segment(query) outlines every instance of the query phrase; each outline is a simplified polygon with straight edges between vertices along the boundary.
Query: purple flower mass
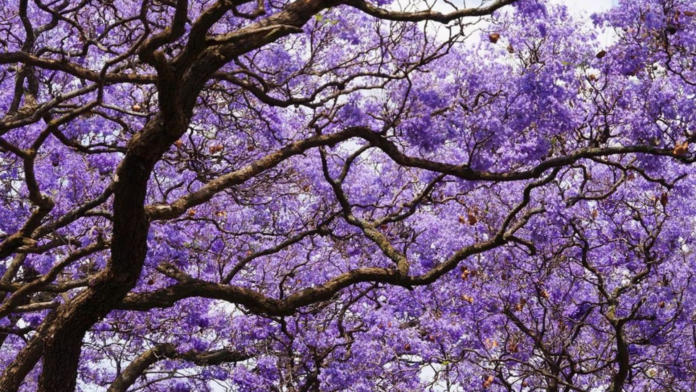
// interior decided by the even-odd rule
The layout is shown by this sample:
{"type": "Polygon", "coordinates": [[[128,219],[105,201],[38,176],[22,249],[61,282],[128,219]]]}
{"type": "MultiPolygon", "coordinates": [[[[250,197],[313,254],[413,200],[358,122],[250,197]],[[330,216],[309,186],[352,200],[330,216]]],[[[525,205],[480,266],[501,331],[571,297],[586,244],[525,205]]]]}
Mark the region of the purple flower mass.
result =
{"type": "Polygon", "coordinates": [[[606,13],[574,14],[557,2],[540,0],[488,0],[471,8],[454,8],[470,2],[358,0],[84,0],[3,0],[0,9],[0,391],[183,391],[696,391],[696,168],[696,3],[692,0],[620,0],[606,13]]]}

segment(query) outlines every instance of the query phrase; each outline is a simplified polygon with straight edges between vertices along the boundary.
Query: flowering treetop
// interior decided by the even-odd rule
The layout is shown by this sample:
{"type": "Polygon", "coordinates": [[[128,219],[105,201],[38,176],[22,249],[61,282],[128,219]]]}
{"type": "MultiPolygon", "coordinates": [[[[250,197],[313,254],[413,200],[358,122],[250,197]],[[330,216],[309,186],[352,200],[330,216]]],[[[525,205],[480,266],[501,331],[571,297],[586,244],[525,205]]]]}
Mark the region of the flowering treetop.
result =
{"type": "Polygon", "coordinates": [[[321,0],[4,0],[0,20],[0,390],[285,391],[555,391],[694,390],[696,386],[696,292],[694,288],[694,155],[689,144],[696,141],[696,4],[689,0],[623,0],[607,13],[574,18],[565,7],[538,0],[491,0],[472,8],[448,2],[321,0]]]}

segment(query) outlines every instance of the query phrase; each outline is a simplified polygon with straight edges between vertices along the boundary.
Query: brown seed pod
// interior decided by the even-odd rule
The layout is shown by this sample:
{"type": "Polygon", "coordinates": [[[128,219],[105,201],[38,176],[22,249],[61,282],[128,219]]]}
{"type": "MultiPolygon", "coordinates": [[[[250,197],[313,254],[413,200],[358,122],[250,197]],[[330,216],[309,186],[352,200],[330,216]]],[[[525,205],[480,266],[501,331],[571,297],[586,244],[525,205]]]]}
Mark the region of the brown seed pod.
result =
{"type": "Polygon", "coordinates": [[[607,52],[604,50],[601,51],[596,54],[596,57],[599,59],[601,59],[606,56],[607,52]]]}
{"type": "Polygon", "coordinates": [[[511,341],[508,345],[508,351],[512,353],[518,353],[519,351],[519,346],[517,342],[513,341],[511,341]]]}
{"type": "Polygon", "coordinates": [[[478,221],[478,220],[475,214],[471,211],[470,210],[467,214],[467,220],[469,225],[473,225],[477,223],[478,221]]]}
{"type": "Polygon", "coordinates": [[[525,298],[521,298],[519,302],[515,304],[515,311],[520,312],[518,311],[522,311],[527,302],[525,298]]]}
{"type": "Polygon", "coordinates": [[[497,43],[500,38],[500,34],[496,33],[491,33],[490,35],[489,33],[489,38],[490,42],[495,43],[493,44],[497,43]]]}
{"type": "Polygon", "coordinates": [[[507,48],[508,53],[512,54],[516,51],[515,50],[512,44],[509,44],[507,48]]]}
{"type": "Polygon", "coordinates": [[[687,154],[688,153],[688,149],[689,143],[685,141],[684,143],[677,144],[674,148],[672,153],[676,156],[682,156],[687,154]]]}
{"type": "Polygon", "coordinates": [[[488,388],[493,384],[494,380],[494,376],[492,375],[488,375],[484,380],[483,385],[482,383],[483,388],[488,388]]]}
{"type": "Polygon", "coordinates": [[[668,199],[669,197],[667,193],[665,192],[661,194],[660,201],[660,202],[663,207],[666,207],[668,203],[668,199]]]}

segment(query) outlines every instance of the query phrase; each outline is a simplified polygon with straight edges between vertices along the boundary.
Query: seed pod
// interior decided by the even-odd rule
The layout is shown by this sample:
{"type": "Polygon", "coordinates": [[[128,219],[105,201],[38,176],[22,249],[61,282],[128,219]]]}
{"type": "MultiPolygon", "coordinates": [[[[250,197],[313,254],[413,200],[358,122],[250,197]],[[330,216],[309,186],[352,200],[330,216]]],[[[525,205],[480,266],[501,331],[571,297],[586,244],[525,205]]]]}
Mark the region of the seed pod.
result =
{"type": "Polygon", "coordinates": [[[601,59],[606,56],[607,52],[604,50],[601,51],[596,54],[596,57],[599,59],[601,59]]]}
{"type": "Polygon", "coordinates": [[[493,384],[494,380],[494,376],[492,375],[488,375],[484,380],[483,384],[483,388],[488,388],[493,384]]]}
{"type": "Polygon", "coordinates": [[[509,44],[507,48],[508,53],[512,54],[516,51],[515,50],[512,44],[509,44]]]}
{"type": "Polygon", "coordinates": [[[677,144],[674,148],[672,153],[676,156],[682,156],[688,153],[688,148],[689,144],[686,140],[684,143],[677,144]]]}
{"type": "Polygon", "coordinates": [[[668,203],[668,195],[665,191],[661,196],[660,198],[660,202],[664,209],[668,203]]]}
{"type": "Polygon", "coordinates": [[[136,112],[140,112],[142,108],[139,104],[135,104],[133,105],[132,105],[131,109],[136,112]]]}
{"type": "Polygon", "coordinates": [[[520,312],[518,311],[522,311],[527,302],[525,298],[521,298],[519,302],[515,304],[515,311],[520,312]]]}
{"type": "Polygon", "coordinates": [[[500,38],[500,34],[496,33],[491,33],[490,35],[489,33],[489,38],[490,42],[495,43],[493,44],[497,43],[500,38]]]}
{"type": "Polygon", "coordinates": [[[517,342],[513,341],[511,341],[508,345],[508,351],[510,351],[512,353],[518,353],[519,351],[519,346],[517,342]]]}
{"type": "Polygon", "coordinates": [[[174,145],[179,149],[181,149],[183,146],[183,142],[184,141],[178,140],[174,142],[174,145]]]}
{"type": "Polygon", "coordinates": [[[470,210],[467,214],[467,218],[468,222],[469,225],[473,225],[477,223],[478,222],[477,218],[473,212],[471,211],[470,210]]]}

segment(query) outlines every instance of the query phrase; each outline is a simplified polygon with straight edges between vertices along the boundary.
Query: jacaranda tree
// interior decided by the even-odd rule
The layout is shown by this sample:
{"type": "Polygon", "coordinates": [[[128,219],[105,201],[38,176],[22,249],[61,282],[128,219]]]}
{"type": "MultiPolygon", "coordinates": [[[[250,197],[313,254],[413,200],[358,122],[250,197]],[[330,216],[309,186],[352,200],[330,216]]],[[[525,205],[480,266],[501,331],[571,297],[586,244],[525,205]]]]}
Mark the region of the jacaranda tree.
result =
{"type": "Polygon", "coordinates": [[[540,0],[492,0],[468,6],[460,1],[313,0],[0,0],[0,391],[478,391],[696,391],[696,214],[693,143],[696,139],[696,4],[691,0],[622,0],[605,14],[573,17],[565,7],[540,0]]]}

